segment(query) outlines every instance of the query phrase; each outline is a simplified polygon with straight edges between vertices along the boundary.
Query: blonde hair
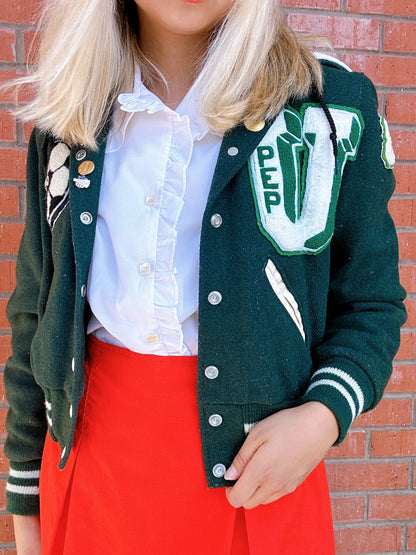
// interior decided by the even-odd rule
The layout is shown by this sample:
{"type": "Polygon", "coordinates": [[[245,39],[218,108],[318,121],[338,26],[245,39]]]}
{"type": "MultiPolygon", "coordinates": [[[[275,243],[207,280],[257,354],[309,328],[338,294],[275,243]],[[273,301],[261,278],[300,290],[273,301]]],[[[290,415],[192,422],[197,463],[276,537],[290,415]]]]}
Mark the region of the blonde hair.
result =
{"type": "MultiPolygon", "coordinates": [[[[22,118],[35,120],[38,127],[71,144],[82,144],[90,148],[96,148],[96,138],[108,118],[118,94],[133,90],[135,63],[139,63],[145,83],[163,78],[156,67],[143,55],[138,45],[139,24],[135,0],[46,0],[42,20],[45,25],[37,70],[15,83],[31,83],[36,89],[35,99],[15,112],[22,118]]],[[[311,37],[297,36],[285,23],[277,0],[235,0],[224,20],[212,33],[206,55],[200,62],[199,95],[201,110],[212,130],[223,133],[244,121],[249,125],[276,116],[289,99],[305,96],[314,85],[318,91],[322,89],[322,76],[320,64],[308,47],[314,42],[311,37]]]]}

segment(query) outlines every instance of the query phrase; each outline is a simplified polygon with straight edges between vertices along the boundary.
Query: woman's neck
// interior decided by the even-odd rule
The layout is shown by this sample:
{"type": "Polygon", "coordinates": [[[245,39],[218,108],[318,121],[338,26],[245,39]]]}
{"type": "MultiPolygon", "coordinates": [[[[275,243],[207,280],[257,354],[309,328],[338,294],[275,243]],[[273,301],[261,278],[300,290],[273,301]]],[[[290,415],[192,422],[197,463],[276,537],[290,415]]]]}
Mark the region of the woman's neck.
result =
{"type": "Polygon", "coordinates": [[[173,35],[159,30],[155,34],[149,26],[143,26],[140,31],[140,47],[144,55],[151,60],[164,76],[168,85],[168,90],[163,82],[145,83],[166,105],[173,109],[178,106],[192,85],[197,75],[199,62],[204,55],[207,45],[207,38],[203,36],[195,36],[173,35]]]}

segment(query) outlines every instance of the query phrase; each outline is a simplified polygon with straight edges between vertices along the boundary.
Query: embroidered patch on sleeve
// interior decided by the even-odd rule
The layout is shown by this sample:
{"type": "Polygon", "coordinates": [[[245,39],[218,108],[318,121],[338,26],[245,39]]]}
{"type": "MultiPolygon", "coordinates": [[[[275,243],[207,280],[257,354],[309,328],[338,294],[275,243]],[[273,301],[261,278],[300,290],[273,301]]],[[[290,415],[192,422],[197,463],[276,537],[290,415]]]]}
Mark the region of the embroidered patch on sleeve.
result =
{"type": "Polygon", "coordinates": [[[69,164],[70,150],[67,144],[63,142],[58,142],[51,150],[44,186],[47,194],[47,219],[50,227],[53,228],[56,221],[68,202],[69,184],[69,164]]]}
{"type": "Polygon", "coordinates": [[[383,116],[379,115],[382,133],[382,148],[381,157],[386,168],[387,169],[393,169],[396,161],[393,145],[387,121],[383,116]]]}
{"type": "Polygon", "coordinates": [[[284,109],[279,115],[249,159],[249,170],[259,229],[263,235],[271,241],[279,253],[286,255],[307,254],[317,254],[327,247],[332,237],[335,223],[335,211],[344,168],[348,160],[355,160],[364,128],[364,123],[359,111],[351,108],[332,105],[328,106],[336,126],[338,139],[337,172],[335,171],[333,149],[329,136],[331,131],[325,113],[318,104],[305,104],[299,112],[290,107],[284,109]]]}

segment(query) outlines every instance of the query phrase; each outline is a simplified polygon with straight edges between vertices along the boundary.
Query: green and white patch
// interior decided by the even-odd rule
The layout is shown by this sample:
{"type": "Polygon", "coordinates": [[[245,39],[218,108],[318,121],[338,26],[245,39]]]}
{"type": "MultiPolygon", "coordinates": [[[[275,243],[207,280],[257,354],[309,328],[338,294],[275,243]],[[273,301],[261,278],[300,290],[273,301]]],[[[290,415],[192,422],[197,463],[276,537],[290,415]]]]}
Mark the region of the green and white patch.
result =
{"type": "Polygon", "coordinates": [[[329,137],[331,131],[325,113],[318,104],[308,104],[303,106],[300,112],[290,107],[283,109],[249,160],[249,169],[259,228],[281,254],[289,255],[300,254],[317,254],[327,247],[333,235],[336,205],[343,172],[346,162],[356,158],[364,126],[360,111],[351,108],[329,105],[329,109],[336,125],[338,140],[337,173],[335,169],[335,163],[332,144],[329,137]]]}
{"type": "Polygon", "coordinates": [[[393,145],[387,122],[385,118],[379,115],[382,133],[382,148],[381,157],[383,161],[384,165],[387,169],[393,169],[396,161],[393,145]]]}

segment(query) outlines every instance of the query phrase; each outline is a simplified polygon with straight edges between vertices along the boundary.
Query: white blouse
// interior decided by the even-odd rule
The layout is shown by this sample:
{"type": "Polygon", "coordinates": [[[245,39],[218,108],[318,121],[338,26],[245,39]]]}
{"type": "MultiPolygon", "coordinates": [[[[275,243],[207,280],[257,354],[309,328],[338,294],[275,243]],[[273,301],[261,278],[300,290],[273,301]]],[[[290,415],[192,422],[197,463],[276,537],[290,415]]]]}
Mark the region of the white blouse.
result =
{"type": "Polygon", "coordinates": [[[136,352],[160,355],[197,355],[197,324],[199,253],[201,223],[221,143],[222,137],[211,132],[198,113],[197,84],[193,86],[174,112],[145,87],[138,75],[134,92],[120,95],[106,149],[98,212],[97,227],[86,295],[93,312],[87,331],[103,341],[125,347],[136,352]],[[123,125],[117,127],[121,110],[129,113],[123,125]]]}

